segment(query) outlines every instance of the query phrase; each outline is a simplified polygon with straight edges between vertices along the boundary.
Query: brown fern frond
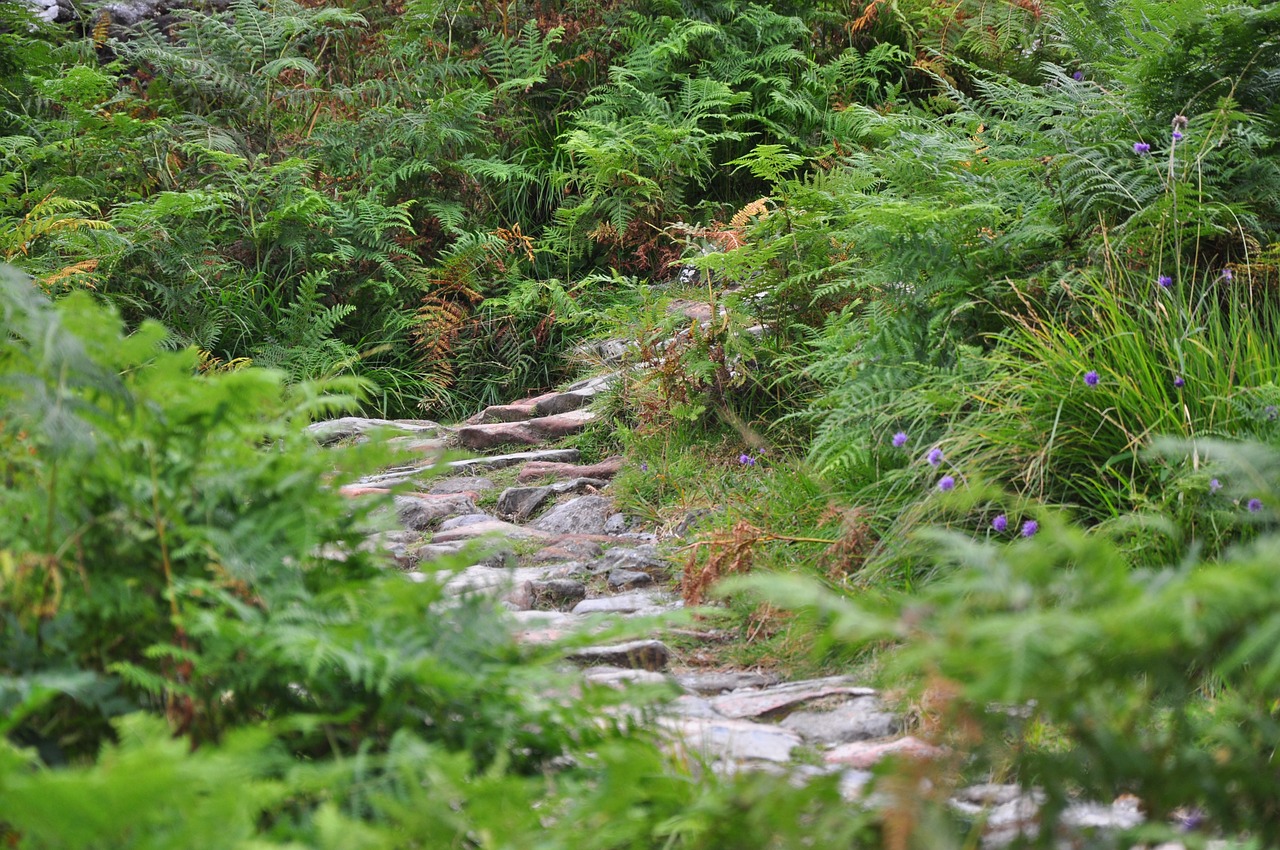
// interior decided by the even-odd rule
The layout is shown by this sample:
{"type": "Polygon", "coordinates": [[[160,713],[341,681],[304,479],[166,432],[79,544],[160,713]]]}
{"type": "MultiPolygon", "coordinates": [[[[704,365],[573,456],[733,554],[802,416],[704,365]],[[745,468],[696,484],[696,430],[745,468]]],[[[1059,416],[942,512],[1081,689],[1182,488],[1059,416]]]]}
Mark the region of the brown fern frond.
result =
{"type": "Polygon", "coordinates": [[[512,254],[522,250],[529,262],[533,263],[535,259],[533,239],[523,233],[518,222],[510,228],[499,228],[492,233],[507,243],[508,249],[512,254]]]}
{"type": "Polygon", "coordinates": [[[735,231],[740,231],[746,228],[755,218],[767,218],[770,212],[769,205],[770,201],[769,197],[762,197],[744,206],[730,219],[729,228],[735,231]]]}
{"type": "Polygon", "coordinates": [[[99,49],[103,47],[109,38],[109,31],[111,23],[111,18],[110,11],[106,9],[102,9],[94,26],[92,32],[92,39],[95,48],[99,49]]]}
{"type": "Polygon", "coordinates": [[[89,259],[65,267],[49,274],[39,279],[39,285],[47,292],[51,292],[65,282],[69,284],[77,284],[89,289],[96,289],[95,281],[90,276],[99,266],[99,259],[89,259]]]}
{"type": "Polygon", "coordinates": [[[745,521],[739,521],[728,535],[719,535],[704,543],[709,549],[707,561],[700,570],[696,567],[697,547],[693,548],[683,571],[681,586],[682,595],[687,605],[697,605],[701,603],[709,587],[721,578],[727,575],[746,573],[751,569],[755,546],[764,535],[760,529],[745,521]]]}

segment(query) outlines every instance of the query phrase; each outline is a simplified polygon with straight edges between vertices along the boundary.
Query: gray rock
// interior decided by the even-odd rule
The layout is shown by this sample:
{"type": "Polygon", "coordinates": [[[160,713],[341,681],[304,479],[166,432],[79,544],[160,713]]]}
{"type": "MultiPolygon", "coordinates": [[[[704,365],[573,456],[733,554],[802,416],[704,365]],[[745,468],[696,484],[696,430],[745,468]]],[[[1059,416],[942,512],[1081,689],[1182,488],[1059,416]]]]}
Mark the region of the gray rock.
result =
{"type": "Polygon", "coordinates": [[[532,462],[557,463],[576,463],[580,457],[578,449],[568,449],[550,449],[521,452],[457,460],[445,464],[452,469],[466,471],[485,469],[497,469],[532,462]]]}
{"type": "Polygon", "coordinates": [[[586,647],[572,651],[565,657],[571,661],[588,666],[600,665],[656,671],[666,670],[670,657],[670,651],[662,642],[650,639],[633,641],[615,645],[586,647]]]}
{"type": "Polygon", "coordinates": [[[563,578],[559,579],[549,579],[530,582],[531,608],[546,608],[558,610],[570,609],[586,597],[586,587],[582,582],[571,579],[563,578]]]}
{"type": "Polygon", "coordinates": [[[667,684],[668,680],[664,674],[659,672],[640,669],[629,669],[604,666],[602,667],[593,667],[584,673],[584,677],[592,683],[617,688],[622,688],[632,684],[655,685],[667,684]]]}
{"type": "Polygon", "coordinates": [[[802,711],[794,712],[781,722],[781,726],[796,732],[808,741],[826,744],[840,744],[886,737],[898,734],[903,726],[897,716],[884,710],[884,706],[877,697],[859,697],[844,703],[829,711],[802,711]]]}
{"type": "Polygon", "coordinates": [[[723,759],[735,761],[760,760],[774,762],[789,761],[792,750],[801,744],[799,737],[794,733],[771,725],[723,718],[695,717],[660,718],[658,725],[672,734],[681,748],[692,751],[694,756],[706,759],[723,759]]]}
{"type": "Polygon", "coordinates": [[[605,613],[626,614],[641,612],[656,612],[662,610],[663,604],[667,601],[665,596],[652,591],[635,591],[616,595],[583,600],[574,607],[572,613],[577,614],[605,613]]]}
{"type": "Polygon", "coordinates": [[[546,539],[550,536],[535,529],[495,520],[478,522],[444,531],[436,532],[433,536],[433,542],[442,543],[446,542],[467,541],[486,536],[514,539],[546,539]]]}
{"type": "Polygon", "coordinates": [[[603,533],[605,523],[611,511],[609,500],[599,496],[582,496],[556,506],[532,524],[535,529],[554,534],[598,535],[603,533]]]}
{"type": "Polygon", "coordinates": [[[601,556],[593,567],[596,572],[603,573],[618,569],[636,571],[647,571],[665,567],[664,563],[658,555],[656,545],[642,545],[634,547],[618,546],[610,549],[601,556]]]}
{"type": "Polygon", "coordinates": [[[530,556],[530,561],[541,562],[564,561],[579,561],[598,558],[604,547],[597,541],[567,538],[558,540],[530,556]]]}
{"type": "Polygon", "coordinates": [[[700,527],[708,525],[715,513],[708,508],[696,508],[687,512],[681,522],[676,525],[672,532],[675,537],[686,538],[700,527]]]}
{"type": "Polygon", "coordinates": [[[328,445],[353,437],[362,437],[370,432],[378,430],[392,430],[427,436],[436,435],[441,429],[438,423],[426,420],[391,420],[354,417],[345,417],[311,424],[305,429],[322,445],[328,445]]]}
{"type": "Polygon", "coordinates": [[[756,690],[736,691],[713,699],[713,705],[723,716],[738,718],[763,716],[820,698],[835,695],[860,696],[875,696],[876,690],[855,686],[849,677],[829,677],[821,679],[797,681],[756,690]]]}
{"type": "Polygon", "coordinates": [[[621,534],[629,529],[630,525],[630,520],[625,514],[619,513],[614,513],[607,518],[604,529],[606,534],[613,535],[621,534]]]}
{"type": "Polygon", "coordinates": [[[619,568],[610,571],[608,578],[608,583],[611,588],[618,589],[630,588],[647,586],[653,583],[653,578],[647,573],[619,568]]]}
{"type": "Polygon", "coordinates": [[[497,488],[495,484],[490,478],[469,476],[457,476],[436,480],[428,491],[431,495],[444,495],[462,493],[478,493],[497,488]]]}
{"type": "Polygon", "coordinates": [[[440,525],[440,531],[448,531],[453,529],[484,522],[491,522],[496,521],[496,518],[483,512],[460,515],[443,521],[440,525]]]}
{"type": "Polygon", "coordinates": [[[426,531],[437,527],[442,520],[461,515],[478,513],[478,508],[468,496],[460,494],[433,496],[425,494],[395,496],[394,503],[398,519],[405,528],[417,531],[426,531]]]}
{"type": "Polygon", "coordinates": [[[747,671],[712,671],[680,674],[675,677],[680,685],[693,692],[706,695],[715,695],[743,688],[760,688],[778,683],[778,677],[772,674],[747,671]]]}
{"type": "Polygon", "coordinates": [[[554,489],[548,486],[541,487],[520,487],[508,488],[502,492],[498,499],[496,507],[499,514],[518,522],[522,522],[534,514],[544,503],[555,495],[554,489]]]}

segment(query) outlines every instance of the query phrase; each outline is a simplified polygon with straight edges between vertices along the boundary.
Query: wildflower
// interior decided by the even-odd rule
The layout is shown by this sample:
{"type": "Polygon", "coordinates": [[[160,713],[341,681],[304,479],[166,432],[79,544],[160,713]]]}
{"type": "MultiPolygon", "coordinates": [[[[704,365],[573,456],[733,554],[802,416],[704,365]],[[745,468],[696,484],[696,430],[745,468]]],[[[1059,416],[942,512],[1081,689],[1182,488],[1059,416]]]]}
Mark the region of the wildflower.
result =
{"type": "Polygon", "coordinates": [[[993,519],[991,524],[993,529],[997,532],[1002,534],[1006,532],[1008,527],[1007,515],[1001,514],[993,519]]]}
{"type": "Polygon", "coordinates": [[[740,455],[738,460],[741,465],[750,466],[754,466],[757,460],[748,454],[744,453],[740,455]]]}
{"type": "Polygon", "coordinates": [[[1224,268],[1221,273],[1222,280],[1230,282],[1232,281],[1234,276],[1232,270],[1229,268],[1224,268]]]}
{"type": "Polygon", "coordinates": [[[1263,506],[1262,501],[1257,498],[1251,498],[1247,504],[1247,509],[1252,513],[1256,513],[1262,510],[1263,506]]]}
{"type": "Polygon", "coordinates": [[[947,492],[953,490],[955,486],[955,478],[949,474],[940,479],[937,486],[940,491],[947,492]]]}
{"type": "Polygon", "coordinates": [[[1133,145],[1133,150],[1135,154],[1144,155],[1149,153],[1151,148],[1150,144],[1142,142],[1135,142],[1133,145]]]}
{"type": "Polygon", "coordinates": [[[1184,137],[1182,132],[1176,130],[1172,132],[1172,138],[1175,143],[1182,140],[1184,137]]]}
{"type": "Polygon", "coordinates": [[[1160,275],[1157,280],[1158,285],[1167,289],[1171,287],[1173,283],[1172,277],[1165,275],[1160,275]]]}
{"type": "Polygon", "coordinates": [[[1034,520],[1028,520],[1021,526],[1021,536],[1025,538],[1029,538],[1035,535],[1038,530],[1038,523],[1034,520]]]}
{"type": "Polygon", "coordinates": [[[1222,485],[1219,479],[1213,477],[1209,484],[1210,494],[1218,493],[1217,492],[1222,489],[1222,485]]]}
{"type": "Polygon", "coordinates": [[[1173,383],[1176,388],[1182,388],[1185,384],[1184,378],[1180,375],[1174,377],[1173,383]]]}
{"type": "Polygon", "coordinates": [[[1082,81],[1084,77],[1084,72],[1077,70],[1072,75],[1073,80],[1078,81],[1082,81]]]}
{"type": "Polygon", "coordinates": [[[1280,409],[1275,405],[1269,405],[1264,408],[1264,413],[1267,419],[1273,421],[1280,417],[1280,409]]]}
{"type": "Polygon", "coordinates": [[[1174,116],[1172,120],[1171,125],[1174,131],[1178,131],[1187,128],[1189,121],[1185,116],[1179,114],[1174,116]]]}
{"type": "Polygon", "coordinates": [[[1098,371],[1091,370],[1086,372],[1083,379],[1085,384],[1090,387],[1096,387],[1099,383],[1100,379],[1098,371]]]}
{"type": "Polygon", "coordinates": [[[649,468],[648,464],[645,462],[641,462],[638,469],[642,472],[647,472],[649,468]]]}
{"type": "Polygon", "coordinates": [[[940,448],[935,447],[928,453],[926,458],[928,463],[935,468],[939,466],[943,459],[943,453],[940,448]]]}
{"type": "Polygon", "coordinates": [[[902,448],[908,442],[908,435],[904,432],[901,431],[894,434],[892,438],[892,445],[896,448],[902,448]]]}

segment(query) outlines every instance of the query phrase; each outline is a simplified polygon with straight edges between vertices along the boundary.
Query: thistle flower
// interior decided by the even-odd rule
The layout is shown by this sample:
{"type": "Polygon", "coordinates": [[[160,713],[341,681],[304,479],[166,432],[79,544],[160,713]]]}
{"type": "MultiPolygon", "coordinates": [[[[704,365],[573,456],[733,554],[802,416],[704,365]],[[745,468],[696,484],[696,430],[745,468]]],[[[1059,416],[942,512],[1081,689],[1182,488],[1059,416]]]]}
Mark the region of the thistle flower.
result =
{"type": "Polygon", "coordinates": [[[1180,374],[1173,379],[1173,385],[1177,388],[1181,388],[1186,384],[1184,379],[1180,374]]]}
{"type": "Polygon", "coordinates": [[[1157,279],[1158,285],[1166,289],[1170,288],[1173,283],[1172,277],[1165,275],[1160,275],[1157,279]]]}
{"type": "Polygon", "coordinates": [[[929,464],[935,468],[939,466],[943,460],[943,451],[939,448],[935,447],[927,454],[926,459],[929,464]]]}
{"type": "Polygon", "coordinates": [[[1150,144],[1142,142],[1135,142],[1133,145],[1133,151],[1135,154],[1142,155],[1149,154],[1151,148],[1150,144]]]}
{"type": "Polygon", "coordinates": [[[945,492],[953,490],[956,484],[954,476],[946,475],[940,479],[937,486],[940,491],[945,492]]]}
{"type": "Polygon", "coordinates": [[[1083,379],[1085,384],[1090,387],[1095,387],[1099,384],[1100,378],[1099,374],[1096,370],[1091,370],[1086,372],[1083,379]]]}
{"type": "Polygon", "coordinates": [[[993,519],[991,524],[993,529],[998,533],[1004,534],[1008,528],[1008,520],[1006,515],[1000,514],[993,519]]]}
{"type": "Polygon", "coordinates": [[[1247,509],[1252,513],[1256,513],[1262,510],[1263,504],[1261,500],[1257,498],[1251,498],[1247,504],[1247,509]]]}
{"type": "Polygon", "coordinates": [[[1209,484],[1209,489],[1211,494],[1215,494],[1222,489],[1222,485],[1219,479],[1213,477],[1209,484]]]}
{"type": "Polygon", "coordinates": [[[1025,538],[1029,538],[1035,535],[1038,530],[1038,522],[1034,520],[1026,520],[1021,527],[1021,536],[1025,538]]]}
{"type": "Polygon", "coordinates": [[[1171,124],[1174,131],[1178,131],[1184,129],[1188,126],[1189,121],[1185,116],[1178,114],[1173,117],[1171,124]]]}
{"type": "Polygon", "coordinates": [[[908,442],[908,436],[906,432],[901,431],[894,434],[892,438],[892,445],[896,448],[902,448],[908,442]]]}

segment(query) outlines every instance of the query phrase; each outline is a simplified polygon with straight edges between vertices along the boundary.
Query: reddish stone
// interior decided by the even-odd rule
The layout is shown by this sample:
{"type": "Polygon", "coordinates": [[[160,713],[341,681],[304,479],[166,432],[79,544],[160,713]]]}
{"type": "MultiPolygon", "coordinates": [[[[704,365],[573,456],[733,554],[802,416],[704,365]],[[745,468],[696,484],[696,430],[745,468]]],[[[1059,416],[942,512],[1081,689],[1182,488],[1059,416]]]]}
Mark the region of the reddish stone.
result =
{"type": "Polygon", "coordinates": [[[826,753],[824,758],[827,763],[848,765],[858,769],[868,769],[890,755],[919,759],[929,759],[942,755],[944,751],[940,748],[913,737],[909,736],[887,742],[876,743],[870,742],[854,742],[836,747],[826,753]]]}
{"type": "Polygon", "coordinates": [[[584,478],[607,479],[616,476],[624,464],[624,457],[614,456],[595,464],[589,465],[535,461],[525,464],[518,476],[518,481],[523,483],[546,477],[563,478],[584,478]]]}

